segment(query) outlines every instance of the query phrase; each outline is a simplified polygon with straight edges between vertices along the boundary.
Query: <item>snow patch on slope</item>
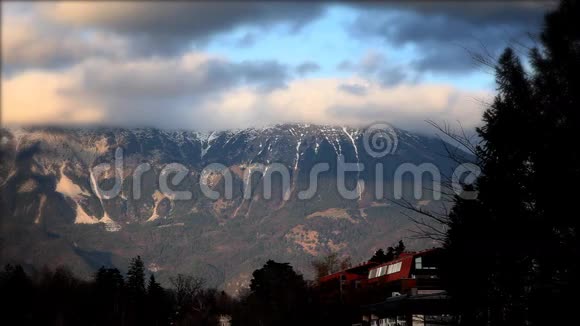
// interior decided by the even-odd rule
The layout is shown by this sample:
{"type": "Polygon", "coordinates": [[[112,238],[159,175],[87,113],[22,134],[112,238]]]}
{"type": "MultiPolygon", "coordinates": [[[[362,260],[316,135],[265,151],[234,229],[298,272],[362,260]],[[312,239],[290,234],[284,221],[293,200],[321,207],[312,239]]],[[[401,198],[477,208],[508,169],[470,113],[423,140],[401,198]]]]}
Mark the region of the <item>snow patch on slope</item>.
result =
{"type": "Polygon", "coordinates": [[[99,200],[102,208],[103,208],[104,215],[99,221],[100,223],[104,223],[105,225],[105,230],[111,232],[115,232],[120,230],[121,226],[110,218],[107,212],[103,203],[102,197],[99,191],[98,190],[98,184],[94,175],[91,169],[90,174],[90,178],[94,193],[99,200]]]}
{"type": "Polygon", "coordinates": [[[60,178],[58,182],[56,187],[56,191],[64,195],[74,199],[79,198],[81,195],[86,196],[91,196],[79,186],[72,181],[69,177],[65,175],[64,171],[66,163],[63,163],[60,168],[60,178]]]}
{"type": "Polygon", "coordinates": [[[95,224],[101,222],[96,218],[87,214],[86,212],[78,202],[76,206],[76,211],[75,224],[95,224]]]}
{"type": "Polygon", "coordinates": [[[38,208],[37,215],[34,221],[35,224],[39,224],[40,222],[44,206],[47,198],[46,195],[42,194],[40,197],[39,207],[38,208]]]}
{"type": "Polygon", "coordinates": [[[148,222],[153,221],[159,218],[159,216],[157,212],[157,209],[159,204],[164,198],[163,194],[158,190],[157,189],[153,195],[154,203],[153,211],[152,214],[147,221],[148,222]]]}

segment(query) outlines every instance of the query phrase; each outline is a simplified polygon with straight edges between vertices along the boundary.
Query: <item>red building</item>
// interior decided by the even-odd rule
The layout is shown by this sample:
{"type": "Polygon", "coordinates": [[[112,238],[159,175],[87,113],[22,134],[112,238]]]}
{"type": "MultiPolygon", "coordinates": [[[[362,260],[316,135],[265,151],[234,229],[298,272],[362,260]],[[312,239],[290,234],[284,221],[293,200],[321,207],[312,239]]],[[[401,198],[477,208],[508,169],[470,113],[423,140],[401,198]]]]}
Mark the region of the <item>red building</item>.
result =
{"type": "Polygon", "coordinates": [[[369,262],[320,278],[319,283],[322,299],[329,303],[338,302],[346,305],[358,307],[360,319],[352,324],[377,326],[398,325],[439,325],[445,320],[449,320],[451,311],[449,300],[444,290],[439,277],[439,268],[441,261],[441,250],[435,248],[418,252],[407,252],[403,253],[393,260],[383,263],[369,262]]]}
{"type": "Polygon", "coordinates": [[[342,271],[319,278],[318,282],[322,298],[328,301],[339,301],[343,302],[351,298],[361,287],[363,282],[367,282],[370,269],[375,267],[380,264],[369,261],[342,271]]]}

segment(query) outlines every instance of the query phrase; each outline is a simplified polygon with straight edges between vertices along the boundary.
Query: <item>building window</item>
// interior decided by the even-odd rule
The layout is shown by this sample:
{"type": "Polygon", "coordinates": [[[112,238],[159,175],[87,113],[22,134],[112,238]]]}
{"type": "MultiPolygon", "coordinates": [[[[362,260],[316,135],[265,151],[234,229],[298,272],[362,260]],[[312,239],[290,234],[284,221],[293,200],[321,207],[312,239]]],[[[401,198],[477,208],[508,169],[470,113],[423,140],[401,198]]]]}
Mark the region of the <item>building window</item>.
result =
{"type": "Polygon", "coordinates": [[[422,269],[422,257],[417,257],[415,260],[415,269],[422,269]]]}
{"type": "Polygon", "coordinates": [[[400,262],[393,264],[389,265],[387,270],[387,274],[391,274],[399,272],[401,270],[402,262],[400,262]]]}
{"type": "Polygon", "coordinates": [[[402,262],[399,262],[393,265],[393,273],[400,272],[402,264],[402,262]]]}

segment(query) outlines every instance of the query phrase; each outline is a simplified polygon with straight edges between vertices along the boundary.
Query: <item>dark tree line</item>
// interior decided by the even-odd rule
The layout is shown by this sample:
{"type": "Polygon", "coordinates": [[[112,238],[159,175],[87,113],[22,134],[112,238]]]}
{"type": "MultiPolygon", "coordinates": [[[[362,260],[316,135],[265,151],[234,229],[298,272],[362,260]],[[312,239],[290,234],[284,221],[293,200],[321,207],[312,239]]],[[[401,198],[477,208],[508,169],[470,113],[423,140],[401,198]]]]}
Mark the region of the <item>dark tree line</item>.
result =
{"type": "Polygon", "coordinates": [[[482,142],[474,148],[482,173],[471,190],[478,190],[477,200],[457,198],[448,220],[449,228],[444,240],[447,256],[445,274],[449,289],[461,309],[463,325],[553,325],[578,324],[574,309],[578,307],[580,252],[579,218],[576,207],[580,182],[580,147],[577,143],[580,126],[580,2],[564,0],[555,11],[546,16],[538,47],[530,50],[528,57],[531,69],[526,69],[521,60],[511,48],[506,49],[495,66],[497,90],[496,98],[484,114],[484,126],[477,130],[482,142]]]}
{"type": "Polygon", "coordinates": [[[395,246],[389,246],[386,253],[382,248],[378,249],[375,253],[370,260],[371,262],[382,263],[388,262],[397,258],[404,252],[406,248],[404,243],[401,239],[395,246]]]}
{"type": "Polygon", "coordinates": [[[278,263],[271,260],[254,272],[249,288],[238,298],[232,298],[222,291],[206,287],[203,279],[188,275],[180,274],[170,278],[171,288],[163,288],[152,273],[147,279],[143,261],[139,256],[132,260],[125,276],[117,269],[101,267],[92,280],[82,280],[76,277],[66,268],[60,267],[53,271],[46,269],[33,277],[26,274],[21,266],[7,265],[0,273],[0,301],[3,324],[26,325],[149,325],[153,326],[168,325],[220,325],[220,319],[227,319],[232,326],[277,325],[318,325],[331,322],[336,325],[350,325],[350,319],[357,310],[343,306],[326,305],[321,302],[317,285],[307,281],[287,263],[278,263]]]}
{"type": "Polygon", "coordinates": [[[149,325],[153,326],[166,325],[216,325],[220,315],[230,313],[233,300],[222,291],[203,288],[203,280],[190,276],[180,275],[172,279],[173,288],[165,289],[156,280],[153,274],[146,278],[146,273],[142,259],[138,256],[131,261],[128,271],[125,278],[118,269],[101,267],[92,280],[82,280],[76,277],[66,267],[58,267],[54,271],[46,269],[34,277],[27,275],[21,266],[7,265],[0,273],[0,303],[2,307],[2,321],[16,325],[149,325]]]}
{"type": "Polygon", "coordinates": [[[314,308],[314,295],[301,275],[295,272],[293,268],[287,263],[278,263],[270,260],[260,269],[254,271],[249,290],[241,299],[241,303],[234,316],[234,320],[240,325],[307,325],[314,324],[316,312],[314,308]]]}
{"type": "MultiPolygon", "coordinates": [[[[294,270],[289,263],[279,263],[269,260],[264,266],[254,272],[248,291],[240,297],[233,307],[232,320],[232,325],[252,326],[257,325],[269,326],[288,325],[337,325],[350,326],[353,320],[360,320],[359,306],[336,301],[323,296],[317,283],[305,281],[302,275],[294,270]]],[[[335,260],[340,263],[350,261],[344,258],[335,260]]],[[[350,262],[346,268],[350,267],[350,262]]]]}

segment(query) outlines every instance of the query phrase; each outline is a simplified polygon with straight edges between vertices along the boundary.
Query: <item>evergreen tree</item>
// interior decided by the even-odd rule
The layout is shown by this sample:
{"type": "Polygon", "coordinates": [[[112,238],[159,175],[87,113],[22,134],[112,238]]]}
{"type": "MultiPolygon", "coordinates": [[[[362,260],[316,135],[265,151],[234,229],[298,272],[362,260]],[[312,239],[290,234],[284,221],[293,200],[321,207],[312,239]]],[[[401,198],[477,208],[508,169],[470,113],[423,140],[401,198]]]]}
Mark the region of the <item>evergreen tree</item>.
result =
{"type": "Polygon", "coordinates": [[[151,273],[147,287],[147,297],[146,314],[148,315],[147,324],[155,326],[164,325],[168,320],[170,312],[170,305],[165,294],[165,291],[160,284],[156,281],[155,276],[151,273]]]}
{"type": "Polygon", "coordinates": [[[575,186],[580,180],[580,147],[567,144],[568,140],[575,138],[580,126],[580,6],[577,1],[563,1],[555,12],[547,15],[541,37],[542,47],[531,51],[531,71],[527,72],[513,50],[508,48],[498,60],[496,71],[497,94],[492,105],[484,114],[484,126],[477,131],[483,142],[476,149],[482,173],[475,186],[478,194],[477,200],[467,200],[457,197],[449,219],[449,228],[445,242],[447,257],[444,272],[450,290],[464,313],[463,322],[468,325],[520,325],[565,324],[572,306],[568,296],[578,291],[579,238],[578,234],[579,218],[567,211],[565,203],[573,203],[576,196],[575,186]]]}
{"type": "Polygon", "coordinates": [[[386,257],[387,257],[383,249],[379,248],[374,254],[369,261],[377,263],[382,263],[387,261],[386,257]]]}
{"type": "Polygon", "coordinates": [[[140,256],[138,256],[132,259],[127,274],[126,288],[127,294],[127,303],[126,324],[132,325],[133,324],[143,324],[146,320],[144,311],[145,311],[146,298],[145,277],[145,271],[144,264],[140,256]]]}
{"type": "Polygon", "coordinates": [[[144,264],[140,256],[138,256],[132,259],[127,274],[127,288],[130,293],[135,296],[141,296],[145,294],[145,271],[144,264]]]}
{"type": "Polygon", "coordinates": [[[95,320],[98,323],[111,325],[119,322],[124,308],[122,297],[123,296],[124,280],[119,270],[115,268],[105,268],[104,266],[99,269],[95,275],[94,287],[95,291],[95,320]]]}
{"type": "Polygon", "coordinates": [[[102,266],[95,275],[95,285],[98,291],[102,291],[100,290],[107,291],[119,291],[123,288],[124,282],[123,277],[118,269],[114,268],[106,268],[102,266]]]}
{"type": "Polygon", "coordinates": [[[569,299],[577,294],[580,289],[578,277],[580,273],[580,218],[569,208],[577,199],[578,190],[576,185],[580,182],[580,146],[570,145],[578,136],[580,123],[580,1],[562,1],[558,9],[546,17],[541,37],[542,48],[532,50],[531,60],[535,75],[532,81],[538,110],[534,132],[538,141],[532,149],[532,164],[534,172],[531,190],[533,196],[532,207],[536,214],[539,232],[538,236],[542,241],[535,241],[535,269],[530,311],[536,324],[570,324],[572,315],[565,312],[575,310],[576,300],[569,299]]]}
{"type": "Polygon", "coordinates": [[[293,268],[287,263],[279,263],[269,260],[262,268],[253,272],[253,278],[250,284],[250,295],[248,298],[249,309],[254,315],[255,320],[247,324],[272,325],[304,325],[309,322],[308,313],[308,294],[306,283],[301,275],[295,272],[293,268]]]}
{"type": "Polygon", "coordinates": [[[383,263],[391,261],[400,256],[404,252],[406,248],[402,240],[400,240],[395,247],[390,246],[387,248],[387,252],[386,254],[382,248],[378,249],[369,261],[379,263],[383,263]]]}
{"type": "Polygon", "coordinates": [[[395,257],[399,257],[405,250],[406,248],[403,241],[401,240],[400,239],[398,243],[396,246],[393,250],[395,257]]]}
{"type": "Polygon", "coordinates": [[[32,282],[21,266],[16,264],[16,266],[8,264],[4,268],[0,273],[0,303],[4,312],[3,319],[6,324],[33,325],[33,317],[30,312],[31,308],[31,302],[35,296],[32,282]]]}
{"type": "Polygon", "coordinates": [[[391,260],[395,259],[395,248],[394,248],[390,246],[387,248],[387,252],[385,258],[385,262],[391,261],[391,260]]]}
{"type": "MultiPolygon", "coordinates": [[[[481,279],[475,282],[483,288],[471,293],[457,284],[455,295],[459,298],[466,296],[469,301],[458,300],[463,303],[478,302],[484,306],[472,313],[481,315],[482,322],[486,321],[499,325],[516,325],[524,323],[525,299],[524,288],[530,284],[523,284],[530,278],[527,274],[532,268],[532,260],[529,252],[536,237],[533,215],[527,205],[531,199],[529,191],[532,170],[529,169],[530,151],[530,139],[533,128],[530,113],[533,109],[531,88],[521,64],[511,49],[507,49],[500,58],[496,70],[496,81],[498,85],[498,93],[492,105],[484,114],[485,125],[478,132],[484,143],[478,148],[479,157],[483,159],[481,166],[483,174],[477,182],[479,192],[477,203],[458,200],[451,214],[451,229],[448,234],[447,245],[453,257],[452,263],[461,263],[470,262],[468,270],[474,270],[481,279]]],[[[450,279],[467,281],[460,274],[465,268],[450,267],[450,279]]]]}
{"type": "Polygon", "coordinates": [[[160,284],[156,281],[154,275],[152,274],[151,273],[147,287],[147,295],[150,296],[154,297],[159,296],[163,293],[163,289],[160,284]]]}

